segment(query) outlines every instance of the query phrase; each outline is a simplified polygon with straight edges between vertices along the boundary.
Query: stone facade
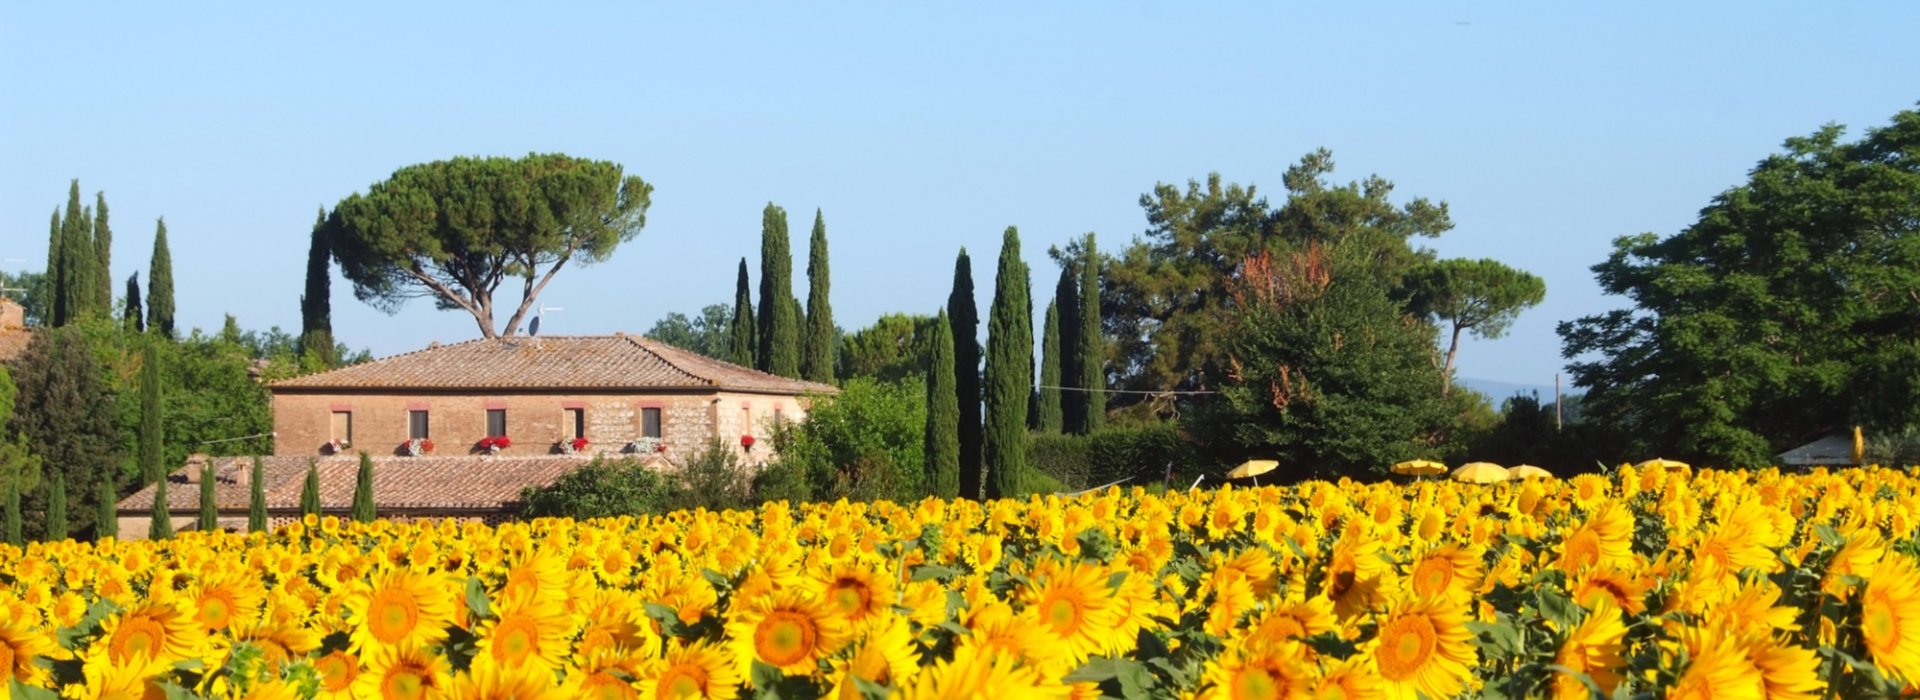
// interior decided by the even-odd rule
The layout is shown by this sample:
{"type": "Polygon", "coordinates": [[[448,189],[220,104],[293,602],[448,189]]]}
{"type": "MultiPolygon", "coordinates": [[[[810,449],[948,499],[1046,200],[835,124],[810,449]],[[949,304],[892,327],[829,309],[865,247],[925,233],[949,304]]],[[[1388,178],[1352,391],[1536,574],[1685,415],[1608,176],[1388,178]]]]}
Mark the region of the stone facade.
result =
{"type": "Polygon", "coordinates": [[[377,455],[401,455],[409,436],[410,411],[426,410],[435,455],[480,454],[479,441],[487,435],[488,410],[504,409],[511,446],[500,451],[502,456],[531,456],[562,453],[561,442],[571,433],[570,410],[580,410],[590,453],[616,455],[626,452],[629,444],[642,436],[644,409],[660,409],[661,438],[668,461],[679,462],[705,448],[708,440],[718,438],[750,464],[761,464],[771,457],[771,435],[774,422],[804,420],[806,400],[800,396],[717,391],[672,393],[517,391],[511,393],[452,390],[428,391],[367,390],[363,391],[277,389],[273,394],[274,454],[325,456],[335,429],[335,412],[350,416],[350,452],[364,451],[377,455]],[[756,446],[744,449],[741,437],[752,435],[756,446]]]}

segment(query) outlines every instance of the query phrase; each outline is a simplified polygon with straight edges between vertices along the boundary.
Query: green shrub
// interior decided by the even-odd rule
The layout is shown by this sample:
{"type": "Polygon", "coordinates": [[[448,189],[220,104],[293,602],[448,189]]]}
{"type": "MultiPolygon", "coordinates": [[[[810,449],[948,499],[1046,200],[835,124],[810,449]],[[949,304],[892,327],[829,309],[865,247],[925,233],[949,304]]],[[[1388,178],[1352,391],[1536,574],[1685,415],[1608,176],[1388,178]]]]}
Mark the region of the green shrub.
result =
{"type": "Polygon", "coordinates": [[[1212,461],[1182,438],[1176,425],[1162,424],[1136,427],[1113,427],[1085,436],[1063,435],[1032,435],[1029,440],[1029,464],[1033,469],[1050,477],[1065,489],[1078,490],[1095,487],[1130,478],[1129,485],[1143,485],[1164,480],[1169,463],[1178,474],[1192,474],[1212,471],[1212,461]]]}
{"type": "Polygon", "coordinates": [[[664,475],[634,459],[605,460],[597,456],[592,462],[544,487],[529,487],[522,492],[522,517],[566,517],[579,518],[610,517],[663,512],[671,493],[671,484],[664,475]]]}
{"type": "Polygon", "coordinates": [[[732,446],[717,437],[709,440],[705,448],[683,466],[666,500],[667,510],[704,508],[718,510],[747,507],[752,503],[749,492],[753,477],[732,446]]]}
{"type": "MultiPolygon", "coordinates": [[[[893,384],[864,378],[848,379],[839,395],[816,397],[805,421],[777,428],[775,443],[779,452],[779,469],[787,470],[769,478],[798,482],[805,487],[805,498],[817,500],[849,499],[868,500],[881,498],[899,501],[914,500],[926,494],[924,483],[924,434],[926,418],[925,382],[913,377],[893,384]]],[[[786,498],[799,491],[790,489],[786,498]]]]}

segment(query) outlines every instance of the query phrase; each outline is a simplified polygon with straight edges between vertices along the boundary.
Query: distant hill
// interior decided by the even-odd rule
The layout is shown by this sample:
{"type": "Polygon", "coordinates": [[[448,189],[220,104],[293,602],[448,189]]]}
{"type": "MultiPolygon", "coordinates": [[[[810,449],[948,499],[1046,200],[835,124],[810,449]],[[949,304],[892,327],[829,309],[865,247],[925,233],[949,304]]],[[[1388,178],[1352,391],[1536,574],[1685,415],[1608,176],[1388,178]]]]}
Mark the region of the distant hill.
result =
{"type": "MultiPolygon", "coordinates": [[[[1456,386],[1473,390],[1487,397],[1497,408],[1502,401],[1516,394],[1537,393],[1542,403],[1549,403],[1553,400],[1554,390],[1552,385],[1525,384],[1468,378],[1456,378],[1456,386]]],[[[1566,394],[1574,393],[1570,388],[1563,385],[1562,391],[1566,394]]]]}

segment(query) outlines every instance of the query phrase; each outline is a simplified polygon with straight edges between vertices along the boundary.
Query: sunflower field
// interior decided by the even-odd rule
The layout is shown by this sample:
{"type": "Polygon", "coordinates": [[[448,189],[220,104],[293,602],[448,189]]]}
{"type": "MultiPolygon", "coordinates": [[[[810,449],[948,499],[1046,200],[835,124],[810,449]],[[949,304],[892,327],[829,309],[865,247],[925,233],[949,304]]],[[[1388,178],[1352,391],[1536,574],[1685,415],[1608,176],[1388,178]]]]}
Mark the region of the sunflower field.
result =
{"type": "Polygon", "coordinates": [[[1335,483],[1153,494],[1141,489],[990,502],[827,503],[589,521],[539,520],[496,527],[449,521],[358,525],[324,517],[265,534],[186,533],[172,540],[41,543],[0,549],[0,698],[517,698],[855,697],[1388,698],[1521,697],[1852,698],[1913,696],[1920,678],[1920,473],[1877,468],[1803,473],[1622,468],[1610,474],[1479,486],[1451,482],[1335,483]]]}

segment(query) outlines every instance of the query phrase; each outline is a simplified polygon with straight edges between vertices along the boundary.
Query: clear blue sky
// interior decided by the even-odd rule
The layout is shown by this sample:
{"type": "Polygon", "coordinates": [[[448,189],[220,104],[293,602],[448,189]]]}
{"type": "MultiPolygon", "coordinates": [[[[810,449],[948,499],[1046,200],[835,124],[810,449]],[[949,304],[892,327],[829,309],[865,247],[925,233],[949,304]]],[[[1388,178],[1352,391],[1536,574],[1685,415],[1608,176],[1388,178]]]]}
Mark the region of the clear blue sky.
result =
{"type": "MultiPolygon", "coordinates": [[[[1675,232],[1784,139],[1835,121],[1863,130],[1920,101],[1919,3],[1407,3],[1402,5],[1169,3],[865,4],[118,3],[8,3],[0,10],[0,259],[10,272],[43,267],[48,214],[64,201],[69,177],[106,194],[113,214],[115,279],[146,269],[155,217],[168,220],[182,324],[213,329],[231,312],[247,327],[297,327],[306,239],[316,211],[406,165],[453,156],[557,151],[619,162],[657,187],[646,231],[605,264],[561,273],[543,296],[549,333],[641,332],[664,314],[731,300],[736,260],[757,257],[760,207],[772,200],[793,216],[798,294],[804,297],[805,235],[814,208],[825,209],[831,242],[836,321],[852,330],[889,311],[931,312],[945,302],[955,250],[974,253],[983,309],[1001,230],[1016,224],[1044,295],[1048,246],[1094,230],[1111,249],[1146,228],[1136,199],[1157,182],[1182,182],[1215,171],[1278,196],[1283,169],[1314,147],[1332,148],[1343,180],[1377,173],[1397,184],[1396,194],[1449,201],[1458,228],[1431,245],[1445,256],[1494,257],[1545,277],[1550,293],[1501,340],[1469,342],[1460,359],[1460,376],[1547,385],[1562,363],[1554,323],[1623,304],[1600,295],[1589,271],[1619,234],[1675,232]]],[[[382,355],[477,335],[468,317],[418,302],[391,318],[357,302],[337,277],[333,296],[336,336],[382,355]]]]}

